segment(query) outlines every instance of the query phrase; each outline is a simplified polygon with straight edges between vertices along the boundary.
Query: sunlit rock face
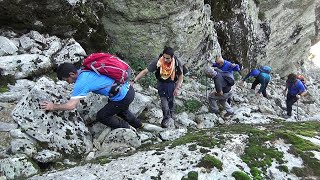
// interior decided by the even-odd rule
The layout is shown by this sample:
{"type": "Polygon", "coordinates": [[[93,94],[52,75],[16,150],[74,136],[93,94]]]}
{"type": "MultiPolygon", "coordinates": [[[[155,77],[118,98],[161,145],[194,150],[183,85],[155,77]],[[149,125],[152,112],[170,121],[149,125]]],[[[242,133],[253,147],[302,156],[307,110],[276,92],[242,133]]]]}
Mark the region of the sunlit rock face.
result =
{"type": "Polygon", "coordinates": [[[287,0],[283,1],[277,0],[268,1],[248,0],[236,1],[229,0],[225,1],[205,1],[211,5],[212,13],[211,19],[214,21],[214,28],[216,29],[222,53],[224,57],[233,61],[241,63],[244,67],[249,68],[259,65],[270,65],[273,69],[283,77],[292,72],[299,72],[302,66],[307,59],[312,41],[316,42],[315,38],[319,25],[319,2],[312,0],[287,0]]]}
{"type": "Polygon", "coordinates": [[[316,19],[315,15],[316,1],[312,0],[285,0],[283,1],[276,0],[272,1],[262,1],[260,5],[260,11],[265,14],[265,18],[269,21],[271,32],[268,44],[266,48],[266,57],[264,58],[258,59],[258,63],[263,64],[268,64],[272,66],[274,70],[280,74],[280,76],[285,76],[290,73],[300,71],[301,67],[308,58],[312,38],[315,34],[315,23],[316,19]]]}
{"type": "Polygon", "coordinates": [[[317,35],[316,33],[317,36],[315,40],[314,41],[315,43],[319,41],[320,41],[320,2],[318,2],[316,6],[315,15],[316,13],[316,31],[317,35]]]}

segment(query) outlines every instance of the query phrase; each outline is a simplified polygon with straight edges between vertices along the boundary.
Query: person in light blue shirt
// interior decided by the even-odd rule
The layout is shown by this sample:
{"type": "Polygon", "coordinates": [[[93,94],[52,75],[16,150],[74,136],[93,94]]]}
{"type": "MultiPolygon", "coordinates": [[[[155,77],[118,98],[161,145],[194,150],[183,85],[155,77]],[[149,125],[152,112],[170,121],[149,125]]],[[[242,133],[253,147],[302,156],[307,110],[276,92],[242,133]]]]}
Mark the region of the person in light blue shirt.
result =
{"type": "Polygon", "coordinates": [[[260,88],[257,93],[258,95],[262,93],[262,95],[266,98],[268,98],[266,90],[269,83],[271,79],[271,75],[258,69],[252,69],[242,80],[242,81],[246,81],[249,77],[254,77],[255,79],[253,83],[252,84],[251,89],[254,90],[258,84],[261,84],[260,88]]]}
{"type": "Polygon", "coordinates": [[[109,101],[102,109],[98,111],[97,116],[97,120],[106,125],[112,128],[141,128],[143,125],[140,120],[135,117],[129,110],[129,106],[132,102],[135,96],[135,92],[132,86],[127,82],[123,84],[117,84],[114,80],[107,76],[98,74],[93,71],[86,70],[82,71],[77,69],[73,64],[69,63],[63,63],[58,67],[57,71],[57,75],[60,80],[64,80],[71,84],[74,83],[74,87],[70,99],[67,103],[63,104],[55,104],[51,102],[45,101],[41,102],[40,105],[42,109],[51,111],[58,110],[71,110],[75,109],[80,100],[85,97],[91,92],[109,97],[109,101]]]}

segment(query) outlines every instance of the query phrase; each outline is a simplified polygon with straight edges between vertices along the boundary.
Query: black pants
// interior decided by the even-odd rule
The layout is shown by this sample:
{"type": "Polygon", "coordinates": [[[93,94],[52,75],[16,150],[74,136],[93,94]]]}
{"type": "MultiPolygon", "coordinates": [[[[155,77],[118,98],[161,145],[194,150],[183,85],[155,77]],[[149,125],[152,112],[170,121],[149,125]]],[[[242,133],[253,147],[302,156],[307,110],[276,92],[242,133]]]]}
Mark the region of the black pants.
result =
{"type": "Polygon", "coordinates": [[[141,127],[142,124],[140,120],[135,117],[129,110],[129,106],[132,102],[134,98],[135,94],[135,92],[131,85],[129,89],[129,90],[124,98],[120,101],[109,101],[102,109],[98,111],[97,116],[97,120],[106,125],[112,128],[129,128],[129,124],[130,125],[134,127],[137,128],[141,127]]]}
{"type": "Polygon", "coordinates": [[[174,106],[174,98],[173,94],[175,87],[175,83],[173,82],[158,82],[158,93],[160,97],[161,102],[161,106],[163,114],[163,120],[169,119],[173,114],[175,109],[174,106]]]}
{"type": "Polygon", "coordinates": [[[262,92],[263,95],[266,99],[267,97],[266,88],[268,84],[268,83],[265,85],[264,86],[258,79],[257,77],[254,82],[252,84],[251,89],[255,90],[256,86],[259,84],[261,84],[261,86],[263,86],[262,89],[263,87],[262,92]]]}
{"type": "Polygon", "coordinates": [[[286,102],[287,111],[287,115],[290,116],[292,115],[292,107],[293,105],[298,99],[296,96],[290,95],[288,92],[286,102]]]}

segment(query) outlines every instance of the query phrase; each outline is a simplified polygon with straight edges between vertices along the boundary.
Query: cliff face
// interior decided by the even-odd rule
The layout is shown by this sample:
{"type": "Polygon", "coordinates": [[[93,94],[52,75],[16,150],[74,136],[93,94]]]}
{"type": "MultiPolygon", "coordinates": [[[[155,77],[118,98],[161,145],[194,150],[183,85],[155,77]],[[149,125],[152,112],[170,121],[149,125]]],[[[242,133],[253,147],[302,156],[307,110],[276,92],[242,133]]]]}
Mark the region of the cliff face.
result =
{"type": "Polygon", "coordinates": [[[276,1],[262,2],[260,5],[260,11],[264,13],[267,20],[270,25],[271,32],[268,45],[265,50],[266,52],[266,57],[258,58],[258,63],[262,64],[265,63],[270,64],[282,77],[292,72],[301,71],[301,68],[308,56],[312,40],[315,36],[315,23],[316,19],[315,13],[316,1],[312,0],[292,0],[276,1]]]}
{"type": "Polygon", "coordinates": [[[95,1],[75,0],[42,1],[16,0],[1,0],[0,5],[0,21],[2,28],[11,29],[18,32],[25,32],[31,30],[36,30],[42,33],[64,37],[73,37],[90,53],[94,51],[107,51],[119,54],[128,59],[149,61],[158,55],[162,50],[164,46],[172,46],[182,61],[192,63],[195,68],[200,66],[207,60],[212,60],[214,56],[221,53],[226,58],[239,63],[248,68],[268,64],[278,73],[284,76],[290,72],[297,72],[307,58],[311,44],[317,42],[319,35],[320,3],[315,0],[274,0],[270,1],[258,0],[243,0],[239,1],[227,0],[222,1],[202,0],[151,1],[145,0],[140,1],[132,0],[128,1],[100,0],[95,1]]]}
{"type": "Polygon", "coordinates": [[[256,57],[261,54],[264,54],[264,48],[268,40],[270,33],[269,25],[259,19],[258,14],[259,10],[256,3],[251,0],[238,1],[228,0],[226,1],[206,1],[211,4],[212,12],[212,19],[214,22],[214,27],[217,31],[218,39],[222,49],[222,53],[225,57],[242,64],[246,67],[252,67],[256,65],[256,57]]]}
{"type": "Polygon", "coordinates": [[[106,9],[102,22],[106,31],[111,40],[112,51],[118,53],[122,54],[127,57],[138,57],[149,61],[154,58],[162,52],[164,46],[172,46],[176,51],[179,58],[185,61],[197,63],[210,57],[217,45],[217,41],[210,17],[210,8],[204,5],[203,0],[198,0],[154,1],[144,0],[140,1],[110,0],[105,0],[104,2],[106,9]]]}

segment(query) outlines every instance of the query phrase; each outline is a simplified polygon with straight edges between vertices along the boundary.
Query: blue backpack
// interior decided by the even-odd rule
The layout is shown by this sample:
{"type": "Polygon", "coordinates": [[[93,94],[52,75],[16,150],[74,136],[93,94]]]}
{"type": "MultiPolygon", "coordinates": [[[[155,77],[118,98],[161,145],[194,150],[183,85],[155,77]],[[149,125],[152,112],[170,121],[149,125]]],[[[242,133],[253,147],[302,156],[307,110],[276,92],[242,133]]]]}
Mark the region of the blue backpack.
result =
{"type": "Polygon", "coordinates": [[[270,74],[270,73],[272,69],[270,66],[260,66],[259,70],[264,73],[270,74]]]}

